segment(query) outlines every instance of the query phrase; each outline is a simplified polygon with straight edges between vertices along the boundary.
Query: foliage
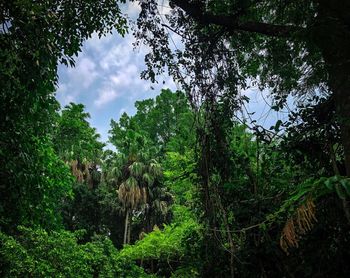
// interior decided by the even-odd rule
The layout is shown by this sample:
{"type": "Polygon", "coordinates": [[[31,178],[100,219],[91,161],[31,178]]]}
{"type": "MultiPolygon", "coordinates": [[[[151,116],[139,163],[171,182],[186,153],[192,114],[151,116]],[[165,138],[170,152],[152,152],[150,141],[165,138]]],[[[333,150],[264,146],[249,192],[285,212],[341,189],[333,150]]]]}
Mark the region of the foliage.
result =
{"type": "Polygon", "coordinates": [[[93,239],[93,241],[83,245],[78,244],[78,240],[83,232],[72,233],[64,231],[51,232],[49,233],[41,229],[34,229],[19,227],[20,235],[16,237],[12,237],[2,233],[0,234],[1,246],[1,273],[3,277],[28,277],[32,276],[39,277],[97,277],[150,277],[143,272],[141,268],[120,258],[120,256],[109,240],[103,237],[93,239]]]}
{"type": "Polygon", "coordinates": [[[0,92],[1,103],[0,108],[0,163],[2,167],[0,178],[0,186],[2,201],[0,208],[1,229],[13,233],[18,224],[25,224],[42,225],[48,229],[58,225],[59,221],[54,220],[60,216],[54,214],[57,206],[57,202],[70,192],[69,183],[71,182],[69,174],[57,156],[53,154],[50,138],[55,123],[58,104],[54,96],[55,85],[57,81],[57,67],[58,63],[74,65],[74,56],[81,50],[82,42],[96,32],[101,36],[109,32],[115,27],[117,31],[123,35],[126,30],[126,21],[115,1],[46,1],[19,0],[19,1],[3,1],[0,6],[0,19],[1,29],[0,34],[1,54],[0,78],[2,82],[0,92]]]}
{"type": "Polygon", "coordinates": [[[181,84],[188,94],[193,105],[201,106],[204,100],[212,108],[223,98],[230,100],[232,112],[245,104],[246,97],[240,97],[239,90],[250,88],[249,79],[253,84],[259,84],[259,88],[271,88],[274,102],[273,108],[280,110],[290,94],[302,101],[308,96],[318,94],[322,96],[331,95],[335,105],[335,113],[341,132],[341,142],[344,148],[344,155],[347,174],[350,175],[350,144],[348,140],[350,129],[349,97],[346,93],[350,87],[349,78],[350,68],[348,64],[343,62],[349,60],[350,30],[346,19],[350,11],[350,7],[348,1],[304,1],[294,0],[284,4],[280,1],[271,0],[257,1],[207,1],[203,0],[197,1],[171,0],[169,4],[172,11],[165,21],[158,9],[158,1],[142,2],[136,34],[139,44],[143,43],[150,47],[150,52],[144,57],[147,67],[142,76],[154,82],[157,75],[167,69],[170,75],[181,84]],[[171,31],[183,39],[183,49],[172,49],[172,39],[168,36],[171,31]],[[332,47],[329,41],[336,42],[332,47]]]}
{"type": "Polygon", "coordinates": [[[184,95],[180,92],[173,93],[169,90],[163,90],[155,101],[151,99],[136,102],[137,113],[131,117],[124,113],[118,122],[111,121],[110,140],[116,147],[119,154],[108,157],[105,174],[105,179],[117,188],[118,195],[125,213],[125,229],[124,242],[130,242],[130,231],[132,222],[141,222],[143,227],[141,231],[149,232],[155,224],[161,225],[169,219],[170,214],[169,207],[173,197],[163,183],[161,166],[158,162],[163,160],[165,150],[172,149],[183,152],[185,148],[193,139],[190,129],[192,114],[188,106],[184,95]]]}
{"type": "Polygon", "coordinates": [[[181,266],[172,277],[176,277],[185,269],[189,277],[195,277],[199,274],[198,269],[201,264],[196,259],[197,248],[199,248],[201,239],[201,228],[191,213],[186,207],[176,206],[174,209],[175,216],[172,225],[166,225],[162,231],[156,226],[151,233],[143,235],[144,237],[133,245],[125,246],[121,252],[121,256],[133,261],[140,260],[146,265],[148,261],[157,260],[158,264],[167,263],[170,265],[181,266]]]}
{"type": "Polygon", "coordinates": [[[137,110],[135,115],[131,117],[124,113],[121,117],[118,123],[113,120],[111,121],[110,140],[116,147],[119,151],[123,153],[127,152],[131,153],[141,149],[147,152],[155,158],[157,155],[164,155],[165,151],[176,151],[183,152],[185,147],[189,144],[194,143],[194,135],[191,131],[194,123],[194,119],[193,114],[190,109],[184,94],[179,91],[173,93],[169,89],[162,90],[155,100],[151,99],[136,102],[135,106],[137,110]]]}
{"type": "MultiPolygon", "coordinates": [[[[47,138],[32,138],[30,141],[24,142],[22,150],[16,150],[18,157],[14,160],[12,159],[3,164],[3,174],[7,172],[12,174],[9,176],[1,176],[7,179],[7,186],[2,188],[2,201],[0,206],[1,210],[1,226],[6,230],[11,231],[19,223],[36,226],[37,225],[51,229],[61,227],[60,204],[57,200],[72,196],[71,187],[73,183],[73,179],[69,172],[68,168],[57,156],[54,152],[52,144],[47,138]]],[[[7,152],[4,149],[3,155],[7,152]]]]}
{"type": "Polygon", "coordinates": [[[193,150],[189,150],[182,154],[175,152],[167,152],[166,157],[164,161],[164,169],[165,183],[169,188],[174,196],[174,200],[176,204],[184,205],[190,207],[191,207],[191,202],[194,198],[195,190],[193,186],[198,179],[195,171],[196,169],[196,164],[194,155],[193,150]]]}
{"type": "Polygon", "coordinates": [[[100,136],[97,134],[95,129],[90,126],[87,120],[90,116],[88,113],[84,112],[84,105],[71,103],[63,109],[59,118],[58,117],[57,126],[53,138],[53,142],[56,150],[60,157],[65,161],[77,160],[81,161],[85,160],[91,162],[98,161],[101,152],[104,144],[98,141],[100,136]]]}
{"type": "MultiPolygon", "coordinates": [[[[237,273],[241,276],[272,276],[279,272],[293,276],[298,270],[288,267],[296,265],[297,258],[283,263],[285,271],[276,269],[276,262],[281,260],[273,240],[282,223],[275,219],[273,226],[261,231],[257,228],[263,225],[267,217],[288,202],[299,213],[307,211],[297,202],[306,200],[291,197],[298,185],[335,175],[350,175],[349,117],[349,78],[349,54],[345,51],[350,45],[350,31],[347,23],[350,7],[346,1],[276,1],[272,0],[256,1],[194,1],[172,0],[169,4],[171,12],[164,18],[159,11],[159,3],[155,1],[142,2],[136,33],[139,44],[146,44],[151,51],[144,57],[147,68],[141,76],[154,82],[157,76],[166,70],[185,90],[192,106],[198,110],[196,128],[198,144],[197,154],[198,190],[199,204],[202,210],[201,220],[209,231],[203,243],[210,252],[202,259],[209,263],[204,266],[202,275],[212,277],[217,275],[234,277],[237,273]],[[272,109],[280,110],[286,102],[288,94],[294,96],[301,104],[296,111],[292,111],[286,134],[279,136],[252,123],[254,135],[237,126],[233,119],[241,120],[239,114],[249,99],[242,91],[256,85],[261,89],[270,88],[273,102],[272,109]],[[180,35],[183,45],[181,49],[173,48],[172,34],[180,35]],[[244,265],[257,266],[254,271],[244,265]],[[329,41],[336,42],[332,47],[329,41]],[[262,258],[268,256],[268,261],[262,258]]],[[[329,190],[323,185],[318,188],[311,182],[312,192],[320,195],[318,202],[327,203],[324,199],[332,199],[331,194],[320,194],[329,190]]],[[[342,206],[343,214],[348,218],[348,196],[344,196],[337,204],[342,206]]],[[[277,132],[284,123],[279,120],[273,128],[277,132]]],[[[335,257],[341,258],[341,248],[336,248],[335,257]]],[[[346,190],[339,183],[334,189],[346,190]]],[[[316,265],[310,264],[309,268],[314,270],[316,265]]],[[[339,228],[341,232],[345,236],[343,228],[339,228]]],[[[309,224],[311,218],[305,218],[309,224]]],[[[304,246],[304,252],[310,249],[304,246]]],[[[340,222],[345,219],[337,218],[340,222]]]]}

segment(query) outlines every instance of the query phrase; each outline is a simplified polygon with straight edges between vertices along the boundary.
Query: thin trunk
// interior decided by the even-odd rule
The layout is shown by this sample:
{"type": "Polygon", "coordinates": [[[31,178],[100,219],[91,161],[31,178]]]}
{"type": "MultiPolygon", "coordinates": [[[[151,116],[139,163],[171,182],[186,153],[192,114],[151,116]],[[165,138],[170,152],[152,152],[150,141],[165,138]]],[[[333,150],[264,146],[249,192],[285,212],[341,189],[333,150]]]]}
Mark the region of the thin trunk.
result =
{"type": "Polygon", "coordinates": [[[127,244],[127,236],[128,232],[129,220],[129,209],[127,209],[126,212],[125,220],[125,224],[124,235],[123,244],[127,244]]]}
{"type": "Polygon", "coordinates": [[[131,232],[132,218],[130,218],[129,223],[127,240],[127,244],[130,244],[131,240],[131,232]]]}

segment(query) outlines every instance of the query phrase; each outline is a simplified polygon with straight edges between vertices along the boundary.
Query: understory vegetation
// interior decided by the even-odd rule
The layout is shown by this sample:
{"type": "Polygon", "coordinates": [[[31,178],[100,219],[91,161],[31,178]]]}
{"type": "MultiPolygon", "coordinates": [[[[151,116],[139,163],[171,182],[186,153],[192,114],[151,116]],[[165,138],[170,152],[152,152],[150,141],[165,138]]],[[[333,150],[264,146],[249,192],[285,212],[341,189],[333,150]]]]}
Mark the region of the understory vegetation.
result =
{"type": "Polygon", "coordinates": [[[149,52],[145,58],[146,69],[141,77],[154,83],[165,70],[177,83],[182,90],[162,89],[155,98],[136,101],[134,115],[122,114],[118,120],[111,120],[109,134],[110,149],[89,122],[89,114],[84,105],[73,103],[61,108],[55,97],[58,82],[57,69],[59,63],[72,67],[84,41],[96,33],[103,36],[113,31],[123,36],[128,31],[127,18],[119,8],[127,1],[16,0],[0,2],[0,81],[0,199],[0,277],[348,277],[350,272],[350,111],[350,5],[347,1],[209,0],[140,1],[140,14],[133,31],[137,45],[146,45],[149,52]],[[255,85],[264,92],[269,91],[271,110],[280,111],[293,102],[293,108],[288,110],[288,120],[277,120],[272,127],[262,126],[250,117],[256,111],[245,111],[250,98],[243,93],[255,85]],[[174,49],[170,32],[182,38],[182,49],[174,49]],[[158,9],[161,4],[170,10],[165,22],[158,9]]]}

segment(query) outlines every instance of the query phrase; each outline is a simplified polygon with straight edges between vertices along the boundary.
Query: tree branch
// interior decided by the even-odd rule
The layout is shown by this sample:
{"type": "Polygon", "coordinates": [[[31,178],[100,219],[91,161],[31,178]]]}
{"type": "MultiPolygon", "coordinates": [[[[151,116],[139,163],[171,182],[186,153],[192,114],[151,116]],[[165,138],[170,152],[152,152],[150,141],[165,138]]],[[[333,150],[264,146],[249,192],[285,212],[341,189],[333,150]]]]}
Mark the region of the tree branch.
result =
{"type": "Polygon", "coordinates": [[[239,22],[239,14],[227,16],[225,15],[215,15],[211,13],[205,11],[205,7],[197,2],[190,2],[187,0],[173,0],[171,3],[182,9],[190,16],[199,22],[205,25],[215,24],[226,28],[231,32],[242,31],[261,34],[263,35],[275,37],[290,37],[293,33],[302,31],[305,29],[297,26],[289,25],[278,25],[260,22],[246,21],[248,22],[239,22]]]}

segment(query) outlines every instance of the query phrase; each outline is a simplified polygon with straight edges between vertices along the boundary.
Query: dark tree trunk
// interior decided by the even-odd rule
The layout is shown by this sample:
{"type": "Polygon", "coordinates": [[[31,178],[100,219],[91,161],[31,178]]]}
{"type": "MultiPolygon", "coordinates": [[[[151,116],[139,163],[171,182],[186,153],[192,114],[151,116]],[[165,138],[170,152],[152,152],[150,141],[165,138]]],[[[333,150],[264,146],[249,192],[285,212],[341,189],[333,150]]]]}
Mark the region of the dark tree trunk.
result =
{"type": "Polygon", "coordinates": [[[132,222],[132,218],[130,217],[128,225],[128,231],[127,235],[128,233],[127,238],[127,244],[130,244],[131,240],[131,230],[132,222]]]}
{"type": "Polygon", "coordinates": [[[124,235],[123,244],[127,244],[128,233],[129,221],[129,209],[126,210],[125,222],[124,235]]]}
{"type": "MultiPolygon", "coordinates": [[[[347,84],[346,88],[338,88],[334,90],[334,94],[337,112],[338,117],[341,131],[341,140],[344,150],[346,174],[350,178],[350,84],[347,84]]],[[[348,80],[343,83],[349,83],[350,80],[348,80]]]]}
{"type": "MultiPolygon", "coordinates": [[[[346,0],[318,0],[318,25],[315,29],[314,39],[321,51],[325,62],[328,74],[328,85],[332,93],[335,105],[337,120],[340,127],[341,137],[341,141],[344,151],[344,159],[346,172],[346,176],[350,178],[350,18],[347,14],[350,10],[350,1],[346,0]]],[[[350,207],[348,197],[342,200],[343,210],[348,221],[350,224],[350,207]]],[[[331,150],[335,174],[340,174],[336,166],[335,157],[331,150]]]]}
{"type": "Polygon", "coordinates": [[[346,174],[350,178],[350,20],[343,14],[350,10],[350,1],[318,0],[319,4],[318,13],[318,25],[314,29],[314,39],[321,51],[325,62],[328,73],[328,85],[333,94],[336,108],[336,113],[340,127],[341,133],[341,141],[344,151],[346,174]]]}

